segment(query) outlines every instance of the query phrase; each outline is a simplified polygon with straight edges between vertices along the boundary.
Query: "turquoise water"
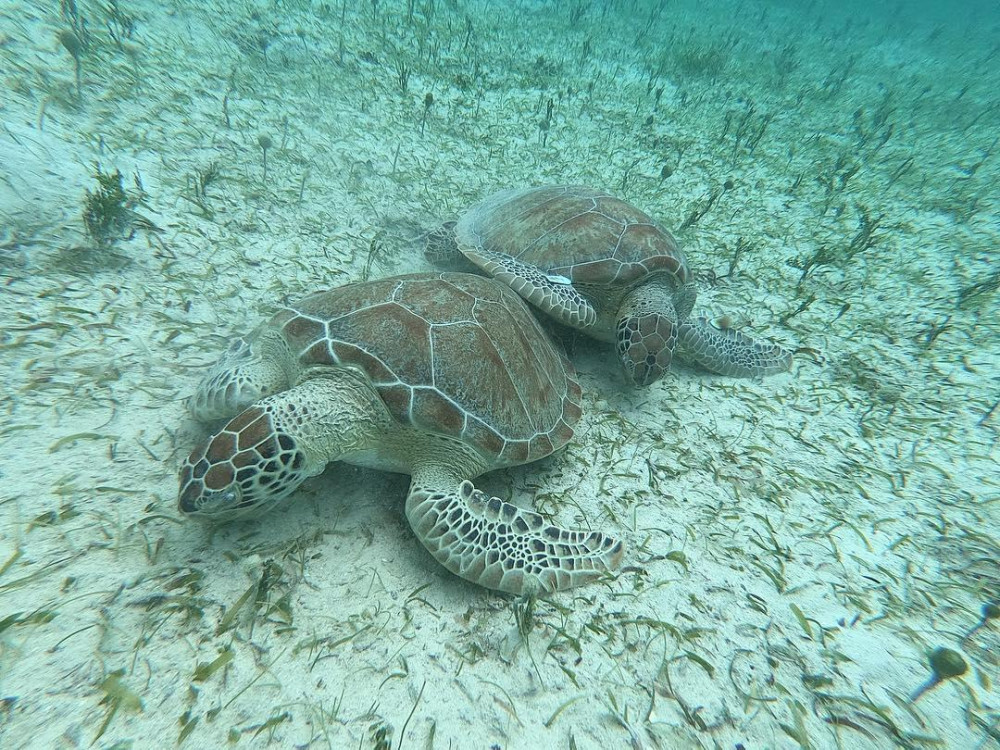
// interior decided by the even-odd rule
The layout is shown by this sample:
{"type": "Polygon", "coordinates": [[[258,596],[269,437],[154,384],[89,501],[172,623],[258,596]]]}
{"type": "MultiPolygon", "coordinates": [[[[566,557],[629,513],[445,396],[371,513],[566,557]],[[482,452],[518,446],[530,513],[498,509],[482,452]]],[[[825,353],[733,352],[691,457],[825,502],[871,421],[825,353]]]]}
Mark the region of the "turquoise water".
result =
{"type": "MultiPolygon", "coordinates": [[[[1000,380],[998,169],[1000,16],[996,2],[949,4],[610,2],[88,2],[10,2],[0,7],[0,358],[0,747],[657,748],[992,748],[1000,737],[1000,492],[997,481],[1000,380]],[[211,527],[178,512],[178,474],[188,454],[223,427],[196,421],[186,403],[223,352],[288,304],[316,291],[435,268],[423,257],[427,235],[499,190],[537,185],[590,185],[622,200],[677,237],[696,289],[695,316],[795,352],[791,371],[759,379],[716,376],[678,358],[665,378],[643,389],[629,383],[612,343],[537,317],[574,366],[582,412],[565,447],[539,460],[470,477],[481,491],[540,513],[560,528],[599,531],[625,543],[618,568],[577,588],[525,599],[461,580],[424,549],[403,508],[410,480],[367,443],[359,466],[335,460],[264,515],[211,527]]],[[[403,359],[416,350],[412,327],[389,315],[357,332],[360,341],[394,340],[403,359]]],[[[318,441],[339,446],[367,429],[354,412],[318,441]]],[[[492,387],[485,353],[468,364],[477,397],[492,387]]],[[[542,269],[559,288],[570,271],[542,269]]]]}

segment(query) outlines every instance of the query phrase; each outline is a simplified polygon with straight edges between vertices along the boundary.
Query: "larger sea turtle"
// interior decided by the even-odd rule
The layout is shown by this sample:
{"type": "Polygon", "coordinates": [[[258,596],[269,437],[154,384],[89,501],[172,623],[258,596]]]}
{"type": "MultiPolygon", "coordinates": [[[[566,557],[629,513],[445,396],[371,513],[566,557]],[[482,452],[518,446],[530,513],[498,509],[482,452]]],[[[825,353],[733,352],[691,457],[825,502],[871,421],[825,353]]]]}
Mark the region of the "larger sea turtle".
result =
{"type": "Polygon", "coordinates": [[[615,342],[626,373],[635,384],[645,386],[657,381],[669,368],[676,346],[681,356],[719,374],[755,378],[789,370],[792,354],[778,345],[755,340],[731,328],[715,328],[704,318],[690,318],[697,292],[685,256],[671,233],[637,208],[605,192],[583,186],[550,186],[500,191],[469,210],[456,222],[451,222],[429,235],[426,254],[434,262],[452,263],[463,255],[482,271],[504,283],[547,314],[598,339],[615,342]]]}
{"type": "Polygon", "coordinates": [[[469,481],[484,472],[534,461],[566,445],[580,416],[580,389],[569,361],[546,335],[522,300],[505,286],[483,277],[455,272],[411,275],[353,284],[315,294],[278,312],[249,343],[237,340],[205,379],[189,405],[196,418],[207,421],[239,414],[187,458],[180,472],[179,508],[184,514],[220,520],[272,506],[334,460],[412,475],[404,512],[416,535],[433,556],[451,572],[485,587],[515,593],[561,590],[593,580],[619,564],[624,545],[603,533],[563,530],[539,515],[482,493],[469,481]]]}

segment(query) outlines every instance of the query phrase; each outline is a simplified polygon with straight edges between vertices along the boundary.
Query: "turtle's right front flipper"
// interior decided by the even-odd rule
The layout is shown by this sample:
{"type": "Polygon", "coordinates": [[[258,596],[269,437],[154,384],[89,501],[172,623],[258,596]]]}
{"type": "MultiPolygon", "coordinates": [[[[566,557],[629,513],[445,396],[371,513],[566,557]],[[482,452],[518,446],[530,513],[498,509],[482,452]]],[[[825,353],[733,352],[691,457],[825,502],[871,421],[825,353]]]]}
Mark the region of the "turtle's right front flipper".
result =
{"type": "Polygon", "coordinates": [[[524,263],[509,255],[485,249],[472,248],[465,250],[465,255],[483,271],[515,291],[523,298],[560,322],[576,328],[586,328],[594,325],[598,318],[594,306],[574,288],[569,279],[554,278],[533,265],[524,263]]]}
{"type": "Polygon", "coordinates": [[[679,332],[679,350],[684,359],[695,363],[714,373],[734,377],[760,377],[790,371],[792,363],[792,353],[773,342],[762,342],[731,328],[720,329],[715,327],[704,317],[688,320],[681,324],[679,332]]]}
{"type": "Polygon", "coordinates": [[[479,270],[472,262],[467,259],[459,249],[455,236],[455,221],[450,221],[431,231],[425,236],[424,255],[427,260],[436,266],[453,271],[478,274],[479,270]]]}
{"type": "Polygon", "coordinates": [[[225,353],[209,370],[188,403],[189,410],[197,420],[207,422],[233,417],[260,399],[288,388],[290,384],[287,375],[274,356],[261,356],[261,349],[272,342],[266,339],[275,337],[265,336],[251,343],[243,338],[234,339],[225,353]]]}
{"type": "Polygon", "coordinates": [[[619,565],[623,551],[623,543],[602,533],[564,530],[548,523],[543,516],[520,508],[479,491],[467,480],[454,487],[423,486],[415,475],[406,503],[406,515],[416,535],[437,561],[453,573],[478,585],[515,594],[529,594],[562,590],[590,582],[619,565]]]}

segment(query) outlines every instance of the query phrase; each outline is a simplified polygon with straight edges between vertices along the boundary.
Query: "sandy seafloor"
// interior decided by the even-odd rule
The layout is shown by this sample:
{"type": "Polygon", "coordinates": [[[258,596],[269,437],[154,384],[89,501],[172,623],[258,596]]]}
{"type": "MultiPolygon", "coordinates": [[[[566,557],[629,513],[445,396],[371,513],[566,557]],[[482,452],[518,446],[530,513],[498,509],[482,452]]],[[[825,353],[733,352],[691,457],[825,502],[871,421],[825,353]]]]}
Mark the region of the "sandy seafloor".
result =
{"type": "Polygon", "coordinates": [[[1000,496],[998,462],[1000,343],[998,280],[998,19],[968,10],[915,19],[903,5],[883,17],[796,3],[505,3],[431,0],[367,2],[119,2],[109,25],[108,4],[78,0],[89,31],[77,96],[73,59],[57,38],[67,26],[58,3],[9,0],[0,9],[0,306],[3,395],[0,432],[0,746],[6,748],[147,747],[512,748],[997,748],[1000,735],[1000,622],[991,619],[969,637],[986,602],[1000,598],[1000,496]],[[569,449],[538,464],[484,476],[478,485],[568,526],[600,528],[627,540],[625,566],[608,580],[540,601],[518,629],[521,602],[462,582],[439,567],[412,536],[401,510],[407,478],[335,464],[268,517],[209,530],[175,511],[177,465],[207,430],[185,415],[184,400],[232,336],[249,331],[283,300],[351,280],[425,269],[420,235],[498,188],[545,183],[585,183],[613,190],[677,230],[699,279],[699,311],[731,315],[749,332],[800,349],[791,373],[752,383],[683,368],[643,391],[628,387],[610,349],[580,338],[567,340],[585,390],[585,416],[569,449]],[[142,216],[156,226],[97,249],[83,231],[82,202],[96,163],[122,172],[142,216]],[[928,652],[942,646],[961,652],[969,671],[908,702],[929,675],[928,652]],[[219,176],[200,194],[197,179],[214,162],[219,176]],[[265,180],[260,136],[270,138],[265,180]]]}

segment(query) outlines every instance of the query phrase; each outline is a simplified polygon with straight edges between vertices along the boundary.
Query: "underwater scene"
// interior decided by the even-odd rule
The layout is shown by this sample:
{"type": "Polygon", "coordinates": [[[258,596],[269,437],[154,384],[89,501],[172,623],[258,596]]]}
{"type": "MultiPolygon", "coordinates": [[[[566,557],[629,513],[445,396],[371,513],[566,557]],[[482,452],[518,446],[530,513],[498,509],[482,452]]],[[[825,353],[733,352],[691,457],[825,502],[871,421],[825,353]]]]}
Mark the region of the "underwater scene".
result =
{"type": "Polygon", "coordinates": [[[766,0],[3,0],[0,20],[0,748],[311,748],[399,750],[1000,748],[1000,9],[996,2],[896,3],[766,0]]]}

